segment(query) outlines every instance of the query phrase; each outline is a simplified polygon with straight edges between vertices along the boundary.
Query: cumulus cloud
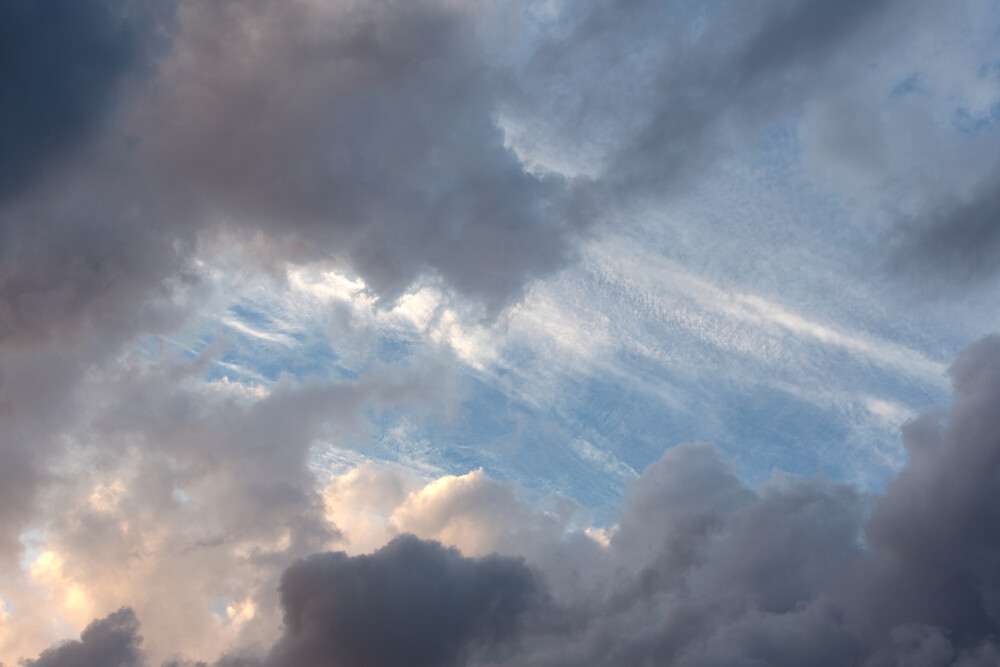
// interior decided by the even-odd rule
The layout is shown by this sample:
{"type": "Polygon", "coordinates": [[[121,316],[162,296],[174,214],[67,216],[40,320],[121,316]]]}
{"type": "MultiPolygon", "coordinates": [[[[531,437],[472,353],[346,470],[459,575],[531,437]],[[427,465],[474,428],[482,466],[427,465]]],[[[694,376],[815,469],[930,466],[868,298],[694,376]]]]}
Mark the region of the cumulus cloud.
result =
{"type": "Polygon", "coordinates": [[[139,647],[143,639],[138,634],[139,624],[134,612],[127,608],[123,608],[102,619],[93,621],[82,633],[79,641],[71,640],[44,651],[36,660],[27,660],[24,664],[28,667],[139,667],[144,664],[139,647]]]}
{"type": "MultiPolygon", "coordinates": [[[[674,447],[632,484],[608,540],[587,536],[543,505],[518,499],[511,488],[477,475],[442,479],[404,495],[384,480],[387,534],[410,527],[479,550],[492,531],[498,550],[528,554],[527,561],[506,555],[462,556],[457,550],[404,533],[371,554],[321,553],[292,564],[279,579],[285,629],[261,665],[345,664],[692,665],[989,665],[999,656],[996,562],[1000,547],[989,528],[995,519],[1000,451],[994,407],[1000,399],[1000,337],[993,336],[965,348],[951,369],[955,398],[948,414],[929,412],[905,426],[903,437],[911,460],[882,496],[866,497],[848,485],[778,473],[756,491],[739,480],[711,444],[674,447]],[[572,568],[581,575],[575,588],[546,586],[572,568]],[[576,548],[557,557],[542,545],[571,544],[586,539],[591,550],[576,548]],[[510,531],[516,524],[541,525],[548,520],[549,530],[510,531]],[[474,524],[477,536],[443,527],[474,524]]],[[[39,660],[95,642],[107,620],[94,623],[79,642],[52,649],[39,660]]],[[[118,611],[113,625],[128,631],[109,636],[132,638],[135,619],[118,611]]]]}
{"type": "Polygon", "coordinates": [[[282,576],[280,588],[286,629],[265,664],[278,666],[339,664],[360,666],[395,664],[428,665],[465,665],[472,650],[483,651],[516,638],[525,613],[545,599],[532,572],[517,560],[492,555],[476,559],[464,558],[455,550],[403,535],[371,555],[349,557],[342,553],[315,555],[290,567],[282,576]]]}

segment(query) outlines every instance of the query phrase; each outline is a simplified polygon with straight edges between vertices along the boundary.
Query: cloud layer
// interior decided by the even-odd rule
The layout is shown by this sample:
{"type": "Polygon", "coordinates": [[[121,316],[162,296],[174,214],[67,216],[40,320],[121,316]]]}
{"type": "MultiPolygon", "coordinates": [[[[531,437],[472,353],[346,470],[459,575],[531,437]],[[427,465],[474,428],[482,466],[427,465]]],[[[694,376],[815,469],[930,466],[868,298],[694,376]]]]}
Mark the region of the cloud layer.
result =
{"type": "MultiPolygon", "coordinates": [[[[326,481],[310,464],[319,442],[351,458],[378,426],[464,419],[468,385],[488,381],[500,398],[469,421],[511,420],[510,452],[486,443],[452,467],[468,470],[536,445],[553,458],[530,479],[540,485],[568,469],[547,444],[541,396],[557,387],[585,413],[615,412],[615,402],[588,395],[582,372],[562,386],[550,379],[638,325],[602,326],[621,316],[614,309],[563,318],[591,303],[551,304],[535,285],[569,267],[588,242],[607,291],[625,293],[616,308],[663,319],[651,299],[657,282],[677,282],[690,329],[716,334],[708,316],[683,301],[698,298],[729,318],[824,343],[833,351],[815,365],[839,363],[841,355],[927,377],[938,373],[956,335],[921,356],[908,343],[818,323],[738,285],[739,271],[718,284],[697,281],[700,269],[733,263],[723,250],[759,212],[700,217],[685,229],[680,203],[724,197],[728,170],[742,159],[829,204],[737,250],[757,264],[782,264],[775,284],[809,283],[815,267],[782,250],[798,242],[837,255],[831,272],[885,278],[900,339],[921,337],[900,313],[905,298],[952,298],[995,288],[1000,57],[996,3],[790,0],[714,3],[636,1],[234,0],[147,3],[130,0],[9,0],[0,12],[0,660],[37,655],[28,665],[250,665],[369,664],[986,665],[998,660],[996,494],[1000,340],[989,336],[964,349],[950,370],[955,396],[947,411],[925,411],[902,431],[908,461],[883,494],[873,496],[840,481],[778,473],[758,486],[741,479],[711,444],[675,446],[628,485],[616,521],[598,529],[576,502],[492,479],[482,470],[454,477],[398,446],[397,466],[364,464],[326,481]],[[349,294],[371,310],[365,322],[341,299],[324,335],[343,343],[297,365],[243,368],[228,355],[232,331],[292,348],[312,343],[300,332],[256,329],[252,312],[218,314],[220,273],[236,292],[264,280],[277,293],[331,267],[351,276],[349,294]],[[669,263],[645,262],[650,209],[661,214],[664,245],[698,248],[695,271],[656,271],[669,263]],[[654,288],[629,293],[608,276],[621,258],[648,271],[654,288]],[[500,362],[493,339],[539,331],[547,343],[500,362]],[[411,337],[386,335],[391,316],[413,323],[411,337]],[[636,246],[610,243],[611,233],[638,229],[636,246]],[[205,319],[225,323],[209,335],[190,334],[205,319]]],[[[625,477],[650,461],[593,446],[586,423],[569,423],[579,460],[625,477]]],[[[685,355],[652,329],[620,354],[645,359],[685,355]]],[[[628,415],[612,414],[622,449],[635,446],[628,415]]],[[[706,379],[733,372],[726,359],[704,357],[706,379]]],[[[876,397],[867,403],[895,416],[906,410],[876,397]]],[[[661,396],[665,410],[701,401],[661,396]]],[[[587,371],[612,376],[611,363],[587,371]]]]}

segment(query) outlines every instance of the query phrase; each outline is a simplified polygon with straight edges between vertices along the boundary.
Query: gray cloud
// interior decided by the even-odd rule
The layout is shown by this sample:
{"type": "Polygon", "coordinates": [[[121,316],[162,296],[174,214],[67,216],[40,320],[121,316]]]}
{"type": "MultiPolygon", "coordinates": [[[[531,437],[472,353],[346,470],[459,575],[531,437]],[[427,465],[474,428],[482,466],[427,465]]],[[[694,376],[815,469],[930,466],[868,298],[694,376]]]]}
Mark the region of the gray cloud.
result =
{"type": "Polygon", "coordinates": [[[138,634],[139,622],[131,609],[123,608],[102,619],[93,621],[82,633],[79,641],[71,640],[45,651],[36,660],[28,660],[24,663],[26,667],[140,667],[145,664],[139,646],[142,639],[138,634]]]}
{"type": "Polygon", "coordinates": [[[893,1],[829,3],[803,0],[788,2],[744,2],[706,7],[672,3],[632,1],[575,3],[565,13],[571,28],[543,42],[519,74],[517,90],[501,104],[523,126],[521,140],[526,147],[542,147],[560,160],[589,163],[591,200],[612,215],[649,201],[658,206],[697,190],[702,176],[728,155],[750,148],[770,128],[797,121],[807,163],[821,188],[834,183],[860,225],[883,230],[869,264],[872,271],[901,275],[901,287],[916,284],[923,293],[953,293],[995,275],[996,219],[996,106],[984,110],[980,86],[995,89],[995,20],[987,3],[963,2],[958,7],[893,1]],[[912,53],[935,48],[935,60],[920,62],[912,53]],[[956,70],[979,83],[955,82],[956,70]],[[925,25],[936,25],[933,41],[926,36],[925,25]]]}
{"type": "Polygon", "coordinates": [[[482,47],[485,26],[473,8],[430,2],[380,2],[323,6],[299,1],[280,4],[257,1],[183,5],[180,14],[181,27],[171,56],[165,60],[148,108],[136,121],[146,156],[168,178],[202,201],[210,214],[237,226],[293,240],[300,257],[336,257],[349,263],[380,294],[391,300],[423,273],[433,271],[462,292],[481,298],[493,310],[518,294],[526,279],[551,272],[567,258],[569,234],[586,220],[568,221],[562,209],[563,180],[526,174],[495,123],[496,73],[482,47]]]}
{"type": "Polygon", "coordinates": [[[371,555],[351,558],[342,553],[319,554],[290,567],[282,576],[280,589],[286,630],[265,664],[284,667],[334,664],[359,667],[395,664],[443,666],[465,664],[472,649],[484,650],[517,637],[525,613],[545,598],[534,575],[519,560],[494,556],[477,559],[464,558],[456,551],[409,536],[401,536],[371,555]]]}
{"type": "Polygon", "coordinates": [[[993,276],[997,270],[996,258],[1000,249],[1000,188],[995,177],[988,177],[967,201],[946,203],[915,218],[904,220],[891,238],[895,245],[889,257],[889,267],[926,292],[950,293],[993,276]]]}
{"type": "Polygon", "coordinates": [[[0,200],[28,186],[58,159],[64,158],[98,130],[107,117],[128,77],[137,70],[150,66],[149,57],[158,45],[156,29],[170,15],[172,3],[157,3],[155,7],[129,0],[97,0],[40,2],[15,0],[0,7],[0,86],[6,91],[0,104],[0,200]]]}
{"type": "Polygon", "coordinates": [[[866,499],[849,487],[820,480],[778,477],[754,493],[735,478],[710,446],[687,446],[671,450],[637,481],[623,508],[619,530],[612,543],[614,559],[631,566],[617,591],[595,608],[580,634],[534,664],[794,665],[798,664],[933,665],[987,665],[996,662],[998,629],[996,563],[1000,547],[991,530],[998,498],[995,480],[1000,471],[1000,427],[993,407],[1000,398],[1000,337],[989,337],[965,348],[950,371],[956,392],[949,414],[928,413],[903,429],[910,460],[882,497],[866,499]]]}
{"type": "Polygon", "coordinates": [[[993,335],[965,348],[950,370],[955,392],[950,412],[943,422],[928,414],[907,426],[903,435],[910,461],[875,508],[865,532],[875,555],[871,605],[872,622],[882,624],[922,623],[945,629],[955,645],[970,648],[997,632],[1000,615],[1000,571],[995,564],[1000,542],[990,527],[998,518],[996,476],[1000,471],[1000,426],[993,408],[1000,399],[1000,338],[993,335]]]}
{"type": "Polygon", "coordinates": [[[573,30],[542,44],[522,72],[520,99],[503,100],[528,126],[552,136],[555,144],[589,144],[602,165],[594,184],[613,211],[638,196],[661,200],[697,183],[697,178],[725,152],[751,143],[765,125],[799,113],[804,103],[839,79],[845,56],[855,65],[855,58],[877,59],[890,44],[891,1],[828,3],[811,0],[784,3],[751,2],[699,7],[684,4],[625,0],[576,4],[567,11],[575,21],[573,30]],[[540,107],[548,114],[533,119],[540,107]]]}

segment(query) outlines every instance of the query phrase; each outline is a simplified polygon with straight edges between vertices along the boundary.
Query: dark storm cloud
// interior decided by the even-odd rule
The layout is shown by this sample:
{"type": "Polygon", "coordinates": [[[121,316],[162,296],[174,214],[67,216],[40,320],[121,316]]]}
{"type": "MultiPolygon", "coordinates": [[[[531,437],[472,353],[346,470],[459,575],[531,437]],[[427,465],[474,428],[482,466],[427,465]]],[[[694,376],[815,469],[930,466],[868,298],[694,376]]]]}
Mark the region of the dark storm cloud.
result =
{"type": "Polygon", "coordinates": [[[0,235],[0,411],[5,422],[0,447],[0,561],[15,552],[21,524],[31,510],[38,483],[50,476],[44,470],[60,448],[53,435],[75,418],[75,390],[86,369],[100,363],[137,333],[170,325],[185,308],[172,300],[192,275],[186,272],[191,237],[171,222],[183,207],[163,198],[164,190],[127,165],[121,128],[116,125],[122,104],[141,90],[165,44],[173,4],[123,1],[40,2],[15,0],[0,7],[0,235]]]}
{"type": "Polygon", "coordinates": [[[129,0],[11,0],[0,5],[0,131],[0,203],[8,195],[27,186],[55,161],[65,157],[98,129],[108,114],[128,73],[147,64],[145,56],[156,41],[154,30],[158,17],[168,16],[171,2],[157,3],[155,7],[129,0]]]}
{"type": "Polygon", "coordinates": [[[403,535],[371,555],[350,557],[342,553],[318,554],[289,568],[282,577],[280,590],[286,630],[266,663],[275,667],[307,667],[334,664],[355,667],[373,667],[379,665],[445,666],[465,664],[471,649],[483,650],[517,638],[524,614],[544,599],[533,573],[518,560],[494,556],[477,559],[464,558],[455,550],[403,535]]]}
{"type": "Polygon", "coordinates": [[[252,2],[184,3],[177,18],[154,16],[146,3],[14,3],[4,4],[5,48],[3,112],[5,197],[0,203],[0,405],[6,419],[0,452],[0,551],[10,555],[48,464],[62,451],[57,434],[79,417],[81,379],[142,334],[168,332],[196,306],[200,272],[191,262],[199,243],[225,228],[240,241],[264,231],[265,253],[279,269],[287,259],[339,259],[354,267],[387,302],[425,272],[437,273],[461,292],[481,298],[491,311],[515,297],[529,278],[556,269],[568,256],[572,231],[557,212],[562,184],[525,174],[493,122],[492,72],[478,39],[475,13],[428,3],[379,2],[356,6],[252,2]]]}
{"type": "Polygon", "coordinates": [[[911,462],[891,484],[884,499],[877,504],[865,532],[876,556],[874,580],[868,610],[875,624],[921,623],[945,629],[950,639],[959,646],[971,647],[991,636],[996,637],[1000,626],[1000,538],[993,527],[1000,518],[997,480],[1000,475],[1000,418],[995,407],[1000,404],[1000,337],[994,336],[980,340],[964,349],[950,371],[955,391],[952,408],[943,422],[928,414],[907,426],[903,436],[911,462]]]}
{"type": "Polygon", "coordinates": [[[21,521],[33,502],[36,483],[48,475],[44,471],[61,446],[53,434],[71,426],[79,416],[79,385],[87,373],[118,352],[123,343],[147,332],[170,330],[191,307],[185,295],[197,288],[198,280],[189,263],[190,234],[169,228],[155,198],[149,196],[156,188],[118,170],[96,167],[89,173],[79,171],[39,183],[29,197],[10,202],[0,212],[5,243],[0,251],[0,410],[5,424],[0,443],[0,557],[15,547],[21,521]]]}
{"type": "Polygon", "coordinates": [[[131,609],[123,608],[102,619],[93,621],[82,633],[79,641],[71,640],[44,651],[37,659],[25,661],[25,667],[140,667],[145,664],[139,647],[142,639],[138,634],[139,622],[131,609]]]}

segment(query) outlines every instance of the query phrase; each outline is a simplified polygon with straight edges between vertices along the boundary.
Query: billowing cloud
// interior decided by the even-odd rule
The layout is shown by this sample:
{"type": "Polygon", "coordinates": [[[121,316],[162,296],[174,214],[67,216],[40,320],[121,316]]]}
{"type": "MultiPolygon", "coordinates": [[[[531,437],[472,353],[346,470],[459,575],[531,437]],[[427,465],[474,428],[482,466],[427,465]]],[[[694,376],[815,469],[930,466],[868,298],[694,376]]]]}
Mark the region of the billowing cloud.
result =
{"type": "MultiPolygon", "coordinates": [[[[383,479],[388,507],[397,507],[385,518],[386,534],[409,527],[475,546],[492,532],[502,551],[531,554],[527,562],[508,556],[463,557],[458,551],[404,533],[371,554],[318,553],[290,566],[279,579],[285,631],[262,661],[266,665],[468,664],[473,659],[520,665],[725,664],[989,665],[999,656],[995,561],[1000,548],[989,529],[996,506],[1000,454],[994,406],[1000,398],[1000,337],[988,337],[966,348],[951,369],[956,396],[948,414],[928,412],[903,430],[910,461],[883,496],[865,497],[846,485],[778,473],[757,491],[741,482],[711,444],[674,447],[633,483],[609,538],[586,536],[543,506],[517,499],[510,488],[477,476],[444,478],[404,496],[383,479]],[[543,544],[572,544],[574,540],[588,540],[591,548],[564,551],[558,559],[543,544]],[[562,585],[548,591],[546,580],[558,581],[570,571],[582,576],[573,588],[562,585]],[[512,536],[511,527],[548,521],[550,530],[524,530],[512,536]],[[443,529],[449,523],[474,525],[479,536],[443,529]]],[[[95,622],[82,639],[96,637],[108,620],[95,622]]],[[[42,656],[79,649],[68,643],[42,656]]]]}
{"type": "Polygon", "coordinates": [[[277,240],[290,239],[298,254],[345,259],[380,294],[392,299],[423,273],[433,271],[455,287],[497,306],[519,291],[527,278],[547,273],[560,264],[568,251],[566,234],[587,220],[566,220],[560,204],[565,184],[560,179],[529,175],[508,148],[493,116],[497,102],[496,73],[482,46],[491,29],[475,8],[436,2],[313,3],[295,1],[277,6],[269,2],[193,3],[182,6],[174,52],[164,62],[151,108],[137,119],[151,161],[205,202],[211,213],[248,229],[261,229],[277,240]]]}
{"type": "Polygon", "coordinates": [[[71,640],[45,651],[36,660],[26,660],[26,667],[139,667],[144,664],[140,650],[141,638],[138,634],[139,624],[133,611],[127,608],[123,608],[102,619],[93,621],[82,633],[79,641],[71,640]]]}
{"type": "Polygon", "coordinates": [[[399,537],[371,555],[349,557],[342,553],[315,555],[292,566],[282,576],[280,589],[286,629],[265,664],[284,667],[335,664],[364,666],[394,664],[429,665],[465,665],[472,650],[483,651],[517,637],[525,613],[545,599],[532,572],[517,560],[495,556],[474,559],[464,558],[456,551],[409,536],[399,537]]]}

